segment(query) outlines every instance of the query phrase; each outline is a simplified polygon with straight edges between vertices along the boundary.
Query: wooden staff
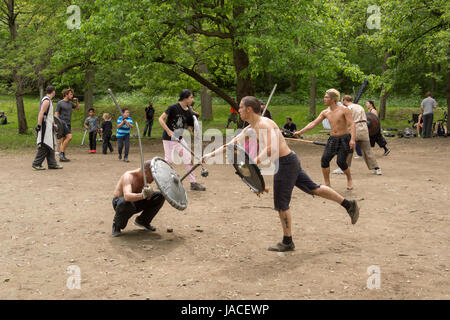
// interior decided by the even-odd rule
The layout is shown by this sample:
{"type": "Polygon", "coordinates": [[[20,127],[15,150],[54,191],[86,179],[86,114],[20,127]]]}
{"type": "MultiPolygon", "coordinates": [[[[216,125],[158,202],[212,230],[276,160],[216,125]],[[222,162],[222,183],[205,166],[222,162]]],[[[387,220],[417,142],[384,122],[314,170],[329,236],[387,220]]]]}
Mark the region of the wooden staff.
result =
{"type": "Polygon", "coordinates": [[[324,142],[317,141],[313,141],[301,139],[291,138],[287,138],[285,137],[284,139],[289,141],[293,141],[305,143],[318,145],[325,146],[326,146],[326,143],[324,142]]]}

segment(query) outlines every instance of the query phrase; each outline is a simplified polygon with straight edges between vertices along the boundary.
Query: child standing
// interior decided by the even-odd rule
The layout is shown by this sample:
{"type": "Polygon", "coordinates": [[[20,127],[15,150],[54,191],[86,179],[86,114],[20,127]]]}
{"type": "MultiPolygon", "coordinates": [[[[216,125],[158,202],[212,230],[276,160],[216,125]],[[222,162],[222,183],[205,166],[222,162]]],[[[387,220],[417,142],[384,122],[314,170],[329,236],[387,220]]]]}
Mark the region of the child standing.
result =
{"type": "Polygon", "coordinates": [[[89,117],[86,118],[84,122],[84,126],[88,131],[89,129],[89,139],[90,149],[89,153],[96,153],[96,138],[98,130],[98,123],[99,119],[95,116],[95,112],[93,108],[90,108],[88,112],[89,112],[89,117]]]}
{"type": "Polygon", "coordinates": [[[108,113],[104,113],[103,116],[103,120],[101,127],[101,131],[103,142],[103,154],[107,154],[107,150],[109,147],[110,152],[113,152],[113,148],[110,142],[110,141],[112,134],[112,128],[111,115],[108,113]]]}
{"type": "Polygon", "coordinates": [[[122,152],[124,146],[125,148],[124,158],[123,161],[125,162],[129,162],[128,157],[130,141],[130,129],[134,127],[133,119],[130,116],[130,112],[128,108],[124,108],[122,111],[123,115],[118,118],[117,123],[117,130],[116,137],[117,135],[118,146],[119,160],[122,160],[122,152]]]}

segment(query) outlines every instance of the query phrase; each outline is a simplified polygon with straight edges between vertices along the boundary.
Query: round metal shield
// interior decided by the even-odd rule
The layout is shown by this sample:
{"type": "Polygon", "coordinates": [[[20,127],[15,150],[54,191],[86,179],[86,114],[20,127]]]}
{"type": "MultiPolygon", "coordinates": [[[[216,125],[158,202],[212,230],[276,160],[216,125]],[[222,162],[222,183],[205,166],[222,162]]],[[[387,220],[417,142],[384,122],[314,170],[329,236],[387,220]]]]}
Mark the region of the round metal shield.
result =
{"type": "Polygon", "coordinates": [[[235,144],[234,147],[230,145],[227,149],[227,156],[228,162],[232,164],[236,171],[236,173],[250,188],[253,192],[258,193],[263,193],[265,189],[265,183],[258,166],[245,150],[240,146],[235,144]]]}
{"type": "Polygon", "coordinates": [[[168,162],[161,158],[156,157],[151,160],[151,171],[153,178],[161,192],[167,201],[175,208],[179,210],[183,210],[187,208],[187,194],[185,189],[177,173],[168,162]]]}
{"type": "Polygon", "coordinates": [[[63,137],[64,129],[63,124],[59,118],[55,116],[54,119],[54,123],[56,127],[56,133],[57,139],[61,139],[63,137]]]}
{"type": "Polygon", "coordinates": [[[377,134],[380,130],[380,124],[379,119],[375,114],[368,112],[366,112],[367,122],[369,132],[369,136],[373,136],[377,134]]]}

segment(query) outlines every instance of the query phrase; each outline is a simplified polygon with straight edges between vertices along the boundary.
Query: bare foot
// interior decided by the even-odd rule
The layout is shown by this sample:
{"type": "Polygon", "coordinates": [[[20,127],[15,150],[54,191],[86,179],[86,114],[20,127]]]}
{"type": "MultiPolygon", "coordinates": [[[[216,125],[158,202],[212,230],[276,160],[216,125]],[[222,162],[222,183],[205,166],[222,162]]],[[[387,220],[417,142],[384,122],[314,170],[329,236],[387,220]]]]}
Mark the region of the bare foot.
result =
{"type": "Polygon", "coordinates": [[[347,190],[353,190],[353,185],[352,181],[348,181],[347,184],[347,190]]]}

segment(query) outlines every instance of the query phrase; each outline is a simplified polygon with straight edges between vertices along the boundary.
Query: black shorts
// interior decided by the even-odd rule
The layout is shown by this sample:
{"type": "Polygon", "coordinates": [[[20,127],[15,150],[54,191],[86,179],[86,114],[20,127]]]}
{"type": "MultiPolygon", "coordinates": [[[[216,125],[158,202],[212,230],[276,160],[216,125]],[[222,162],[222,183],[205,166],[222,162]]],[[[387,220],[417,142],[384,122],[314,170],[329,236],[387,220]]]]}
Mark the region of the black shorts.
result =
{"type": "Polygon", "coordinates": [[[288,155],[278,159],[278,170],[274,177],[274,207],[276,211],[282,210],[284,211],[289,209],[292,193],[294,186],[299,188],[306,193],[311,194],[313,190],[317,189],[321,186],[315,183],[311,179],[301,167],[300,161],[294,151],[288,155]]]}
{"type": "Polygon", "coordinates": [[[337,163],[340,168],[344,171],[348,169],[348,165],[346,160],[349,153],[351,153],[354,151],[350,148],[349,143],[351,138],[351,134],[347,134],[340,136],[330,136],[329,138],[321,159],[321,168],[329,168],[330,162],[335,155],[337,155],[337,163]]]}
{"type": "Polygon", "coordinates": [[[64,120],[60,120],[61,124],[62,122],[63,128],[63,134],[62,134],[64,138],[67,134],[71,134],[71,125],[70,123],[66,123],[64,120]]]}

